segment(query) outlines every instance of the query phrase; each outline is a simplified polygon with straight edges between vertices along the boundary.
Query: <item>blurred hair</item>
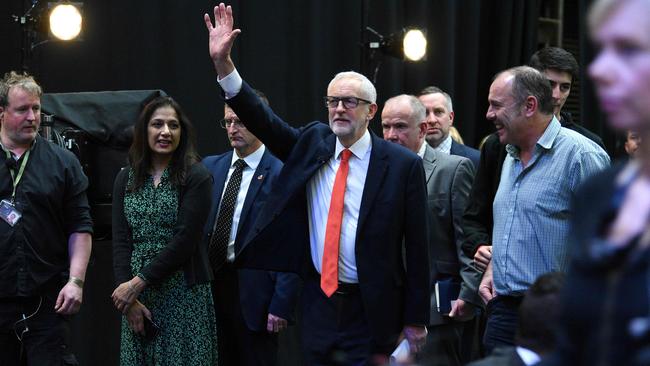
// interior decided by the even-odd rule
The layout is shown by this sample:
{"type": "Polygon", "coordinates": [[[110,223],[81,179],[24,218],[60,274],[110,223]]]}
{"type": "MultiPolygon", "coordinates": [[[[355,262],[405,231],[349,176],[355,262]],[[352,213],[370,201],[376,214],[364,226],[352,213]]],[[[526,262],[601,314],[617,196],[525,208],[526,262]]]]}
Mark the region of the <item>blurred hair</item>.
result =
{"type": "Polygon", "coordinates": [[[551,351],[555,348],[556,342],[556,337],[555,333],[559,322],[560,295],[565,279],[565,274],[558,272],[551,272],[539,276],[527,291],[519,309],[518,322],[516,336],[516,344],[534,351],[538,353],[546,353],[551,351]]]}

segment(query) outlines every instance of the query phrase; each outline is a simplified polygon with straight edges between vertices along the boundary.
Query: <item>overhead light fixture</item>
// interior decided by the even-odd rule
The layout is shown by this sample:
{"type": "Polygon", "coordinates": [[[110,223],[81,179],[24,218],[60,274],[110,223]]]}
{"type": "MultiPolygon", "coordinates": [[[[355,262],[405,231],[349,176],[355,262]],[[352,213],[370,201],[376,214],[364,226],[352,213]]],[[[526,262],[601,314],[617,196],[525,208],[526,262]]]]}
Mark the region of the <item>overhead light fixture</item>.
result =
{"type": "Polygon", "coordinates": [[[425,30],[414,28],[405,28],[386,37],[383,36],[370,27],[365,28],[380,39],[377,41],[368,43],[368,47],[372,50],[379,50],[381,53],[407,61],[416,62],[426,60],[426,54],[427,42],[425,30]]]}
{"type": "Polygon", "coordinates": [[[27,11],[22,15],[12,15],[13,20],[18,23],[21,28],[23,36],[21,38],[21,60],[22,70],[27,72],[32,59],[34,49],[51,41],[77,41],[82,39],[81,35],[83,20],[81,9],[83,8],[83,2],[73,2],[65,0],[53,2],[48,2],[37,0],[31,0],[31,5],[27,11]]]}
{"type": "Polygon", "coordinates": [[[404,35],[402,45],[403,52],[405,59],[411,61],[416,62],[424,59],[426,55],[427,41],[426,37],[423,31],[419,29],[412,29],[407,31],[404,35]]]}
{"type": "Polygon", "coordinates": [[[411,62],[418,62],[426,60],[427,39],[425,30],[411,27],[405,28],[386,37],[385,37],[369,26],[364,29],[375,36],[378,40],[365,43],[362,45],[371,51],[366,59],[369,66],[375,63],[373,78],[373,83],[377,82],[377,75],[382,62],[381,58],[377,57],[378,53],[411,62]]]}
{"type": "Polygon", "coordinates": [[[59,2],[57,3],[49,3],[49,7],[52,9],[49,16],[50,31],[53,36],[60,40],[67,41],[72,40],[79,36],[82,29],[82,16],[80,10],[83,5],[82,3],[59,2]]]}

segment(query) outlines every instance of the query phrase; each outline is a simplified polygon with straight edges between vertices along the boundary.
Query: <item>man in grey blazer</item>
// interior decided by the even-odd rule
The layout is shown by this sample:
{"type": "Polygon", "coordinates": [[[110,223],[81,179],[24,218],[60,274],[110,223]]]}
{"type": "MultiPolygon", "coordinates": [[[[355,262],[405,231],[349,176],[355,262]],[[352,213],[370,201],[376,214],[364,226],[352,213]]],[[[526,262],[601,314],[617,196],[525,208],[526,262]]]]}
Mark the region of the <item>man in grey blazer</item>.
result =
{"type": "Polygon", "coordinates": [[[473,266],[470,258],[466,257],[459,248],[462,241],[462,228],[461,221],[471,188],[474,174],[474,166],[468,158],[438,152],[425,142],[426,130],[426,108],[416,97],[408,95],[400,95],[387,100],[381,115],[381,120],[384,139],[401,145],[419,155],[423,160],[426,181],[430,219],[430,239],[429,250],[431,263],[432,301],[429,329],[428,343],[421,360],[433,365],[459,365],[467,363],[475,352],[464,343],[462,339],[472,339],[475,334],[467,334],[475,329],[473,322],[476,306],[482,304],[476,292],[481,275],[473,266]],[[435,282],[459,284],[460,290],[458,298],[453,304],[448,314],[438,310],[435,299],[435,282]]]}

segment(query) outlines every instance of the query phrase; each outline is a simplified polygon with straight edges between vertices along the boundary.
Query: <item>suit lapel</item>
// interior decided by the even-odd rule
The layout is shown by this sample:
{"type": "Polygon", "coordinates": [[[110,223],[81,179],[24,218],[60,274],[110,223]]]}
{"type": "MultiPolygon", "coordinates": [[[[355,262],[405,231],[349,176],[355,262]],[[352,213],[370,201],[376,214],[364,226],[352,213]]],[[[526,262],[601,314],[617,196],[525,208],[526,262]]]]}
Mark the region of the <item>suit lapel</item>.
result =
{"type": "Polygon", "coordinates": [[[450,150],[450,154],[453,155],[460,155],[460,151],[459,150],[461,145],[456,143],[452,138],[452,142],[450,150]]]}
{"type": "Polygon", "coordinates": [[[364,183],[364,188],[361,203],[358,221],[357,234],[360,232],[366,220],[375,199],[382,186],[385,175],[388,168],[387,156],[383,146],[388,142],[381,140],[371,133],[372,148],[366,180],[364,183]]]}
{"type": "Polygon", "coordinates": [[[423,160],[423,165],[425,173],[425,177],[427,184],[432,176],[434,171],[436,167],[435,160],[436,162],[436,155],[437,155],[435,151],[432,147],[427,144],[424,155],[423,160]]]}
{"type": "Polygon", "coordinates": [[[214,203],[210,215],[209,219],[213,224],[216,219],[216,214],[217,214],[228,173],[231,164],[233,151],[231,151],[221,157],[222,158],[215,162],[215,165],[210,169],[216,179],[214,180],[213,191],[213,201],[214,203]]]}
{"type": "MultiPolygon", "coordinates": [[[[293,157],[294,153],[291,154],[290,158],[286,161],[279,178],[280,184],[275,184],[270,195],[259,217],[258,227],[262,229],[266,228],[274,219],[280,215],[285,208],[290,198],[293,197],[298,189],[308,189],[308,182],[318,169],[330,159],[334,153],[336,140],[336,136],[332,133],[320,141],[313,149],[306,151],[301,156],[293,157]]],[[[252,233],[245,239],[242,250],[254,236],[252,233]]]]}

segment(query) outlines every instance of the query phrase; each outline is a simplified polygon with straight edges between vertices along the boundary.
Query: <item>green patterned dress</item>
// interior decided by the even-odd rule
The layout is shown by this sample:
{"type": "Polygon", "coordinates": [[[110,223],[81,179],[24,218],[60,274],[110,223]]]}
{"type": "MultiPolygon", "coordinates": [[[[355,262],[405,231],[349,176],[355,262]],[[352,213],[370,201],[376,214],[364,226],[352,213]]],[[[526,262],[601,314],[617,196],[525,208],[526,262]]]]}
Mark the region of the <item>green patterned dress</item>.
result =
{"type": "MultiPolygon", "coordinates": [[[[159,334],[153,341],[147,341],[130,330],[125,316],[122,320],[121,341],[121,365],[202,365],[211,366],[217,364],[216,326],[212,296],[209,283],[200,284],[189,287],[185,284],[183,270],[179,269],[159,285],[146,287],[138,299],[151,311],[153,320],[162,328],[159,334]]],[[[154,187],[151,176],[147,178],[143,188],[135,192],[126,192],[124,199],[124,212],[132,235],[133,249],[131,262],[132,272],[141,276],[140,271],[146,265],[162,250],[173,235],[173,230],[177,217],[179,193],[170,183],[166,169],[158,186],[154,187]]],[[[129,185],[133,175],[129,174],[129,185]]]]}

